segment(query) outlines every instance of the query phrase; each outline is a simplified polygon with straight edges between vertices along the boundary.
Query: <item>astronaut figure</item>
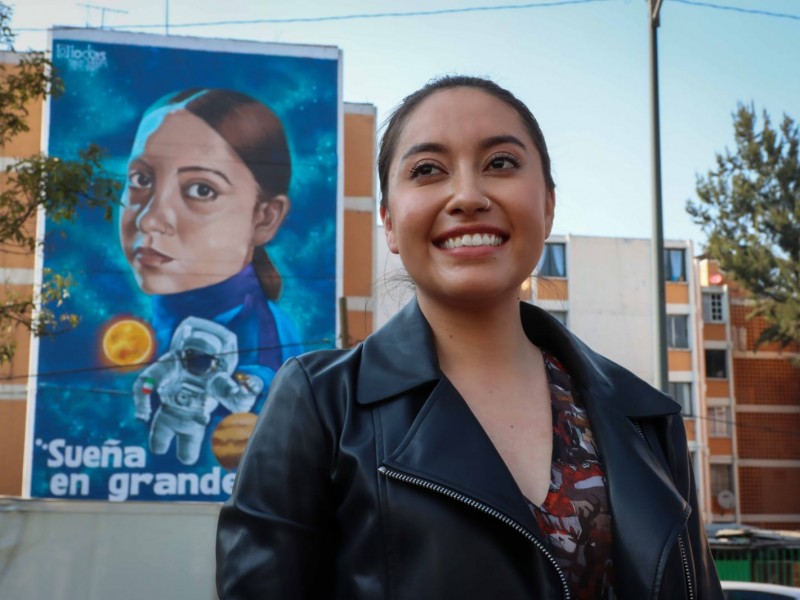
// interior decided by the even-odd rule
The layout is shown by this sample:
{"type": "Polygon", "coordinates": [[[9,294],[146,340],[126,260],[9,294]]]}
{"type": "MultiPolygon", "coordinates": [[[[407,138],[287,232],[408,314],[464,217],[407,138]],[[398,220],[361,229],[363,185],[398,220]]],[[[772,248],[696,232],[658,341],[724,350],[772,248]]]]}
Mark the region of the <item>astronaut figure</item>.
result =
{"type": "Polygon", "coordinates": [[[151,393],[156,390],[160,399],[160,404],[152,421],[149,439],[150,451],[161,456],[166,453],[173,438],[177,436],[176,447],[177,457],[183,464],[191,465],[197,462],[211,413],[221,404],[231,412],[248,412],[263,388],[262,380],[254,376],[235,372],[238,356],[236,335],[223,326],[212,321],[195,317],[188,317],[182,321],[173,334],[169,350],[137,377],[133,389],[136,418],[149,422],[151,415],[151,393]]]}

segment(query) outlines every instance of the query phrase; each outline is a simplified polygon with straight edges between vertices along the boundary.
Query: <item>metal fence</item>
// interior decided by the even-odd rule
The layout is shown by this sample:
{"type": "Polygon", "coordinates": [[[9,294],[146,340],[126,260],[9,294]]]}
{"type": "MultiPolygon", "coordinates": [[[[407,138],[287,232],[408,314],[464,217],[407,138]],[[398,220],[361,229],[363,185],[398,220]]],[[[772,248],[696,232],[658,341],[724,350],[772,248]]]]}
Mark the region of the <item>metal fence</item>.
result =
{"type": "Polygon", "coordinates": [[[800,587],[800,548],[771,547],[751,548],[712,548],[712,552],[720,579],[725,580],[761,582],[800,587]]]}

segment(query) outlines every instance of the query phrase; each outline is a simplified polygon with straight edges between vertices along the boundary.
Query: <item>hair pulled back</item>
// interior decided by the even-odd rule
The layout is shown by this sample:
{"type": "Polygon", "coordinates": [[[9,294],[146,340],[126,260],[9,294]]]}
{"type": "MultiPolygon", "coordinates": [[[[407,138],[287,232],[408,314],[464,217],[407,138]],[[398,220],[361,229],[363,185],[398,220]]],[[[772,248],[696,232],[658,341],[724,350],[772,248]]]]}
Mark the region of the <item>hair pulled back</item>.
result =
{"type": "MultiPolygon", "coordinates": [[[[250,171],[260,189],[259,201],[268,201],[276,195],[288,194],[291,177],[291,157],[287,139],[282,123],[272,110],[256,99],[241,92],[223,89],[187,89],[166,97],[154,105],[150,110],[176,104],[184,104],[181,108],[200,118],[226,141],[250,171]]],[[[255,246],[252,262],[260,284],[267,298],[275,300],[280,296],[282,281],[279,273],[269,258],[264,245],[255,246]]]]}

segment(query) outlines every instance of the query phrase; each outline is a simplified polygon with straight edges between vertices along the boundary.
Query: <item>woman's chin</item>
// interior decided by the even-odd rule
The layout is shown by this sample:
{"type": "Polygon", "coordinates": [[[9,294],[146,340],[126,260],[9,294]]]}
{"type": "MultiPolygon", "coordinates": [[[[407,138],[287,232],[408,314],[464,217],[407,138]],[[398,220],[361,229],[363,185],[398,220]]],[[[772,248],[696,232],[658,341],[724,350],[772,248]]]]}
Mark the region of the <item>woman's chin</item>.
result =
{"type": "Polygon", "coordinates": [[[479,307],[494,304],[498,304],[516,300],[519,295],[519,286],[501,285],[488,285],[486,281],[480,282],[461,282],[433,290],[420,290],[420,286],[417,286],[417,293],[427,296],[432,300],[445,304],[452,304],[464,308],[471,306],[479,307]]]}
{"type": "Polygon", "coordinates": [[[140,289],[144,293],[148,295],[163,295],[176,294],[193,288],[177,285],[174,276],[163,276],[151,275],[142,276],[137,274],[136,279],[140,289]]]}
{"type": "Polygon", "coordinates": [[[222,282],[231,277],[231,274],[203,277],[193,277],[188,280],[176,274],[155,275],[151,274],[144,276],[137,274],[136,277],[137,282],[142,292],[149,295],[172,295],[208,287],[222,282]]]}

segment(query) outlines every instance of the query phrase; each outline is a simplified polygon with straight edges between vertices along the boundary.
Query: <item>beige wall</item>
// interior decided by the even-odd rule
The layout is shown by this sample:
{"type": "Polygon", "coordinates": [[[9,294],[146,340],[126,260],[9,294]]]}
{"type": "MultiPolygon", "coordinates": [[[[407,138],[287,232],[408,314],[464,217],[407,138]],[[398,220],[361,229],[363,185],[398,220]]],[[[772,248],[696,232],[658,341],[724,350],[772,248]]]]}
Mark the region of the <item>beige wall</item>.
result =
{"type": "Polygon", "coordinates": [[[567,279],[561,279],[542,277],[537,278],[536,295],[538,300],[546,300],[565,301],[569,299],[569,288],[567,279]]]}
{"type": "Polygon", "coordinates": [[[344,241],[344,296],[370,296],[372,292],[372,276],[374,213],[346,209],[344,219],[345,232],[344,241]]]}
{"type": "MultiPolygon", "coordinates": [[[[27,404],[26,391],[28,379],[30,344],[30,334],[25,326],[13,326],[11,330],[0,332],[4,340],[12,340],[16,346],[16,354],[12,360],[0,366],[0,495],[20,495],[22,491],[22,477],[27,404]]],[[[29,298],[32,292],[34,257],[32,252],[13,248],[9,251],[0,251],[0,299],[7,302],[15,297],[29,298]]],[[[29,131],[19,135],[0,148],[0,158],[10,160],[30,156],[39,153],[41,145],[43,104],[39,101],[27,104],[29,131]]],[[[17,56],[7,52],[0,52],[0,62],[5,68],[0,77],[16,71],[17,56]]],[[[0,190],[7,190],[7,175],[0,172],[0,190]]],[[[35,217],[26,224],[32,233],[35,229],[35,217]]]]}
{"type": "Polygon", "coordinates": [[[344,175],[344,192],[346,197],[374,197],[375,173],[374,159],[375,155],[376,116],[374,108],[366,105],[346,104],[345,108],[344,129],[344,146],[345,152],[344,175]],[[363,106],[363,112],[354,112],[361,111],[363,106]]]}
{"type": "Polygon", "coordinates": [[[2,399],[0,403],[0,495],[18,496],[22,494],[22,483],[24,440],[26,417],[26,401],[2,399]]]}
{"type": "Polygon", "coordinates": [[[675,349],[670,349],[668,352],[668,367],[670,371],[682,371],[684,372],[692,370],[692,354],[691,350],[675,349]]]}
{"type": "Polygon", "coordinates": [[[344,345],[349,346],[364,340],[374,329],[374,247],[376,214],[375,187],[375,156],[376,112],[374,106],[346,103],[344,113],[344,183],[345,197],[344,224],[343,291],[347,305],[347,337],[344,345]]]}
{"type": "MultiPolygon", "coordinates": [[[[26,107],[28,114],[27,123],[29,127],[29,131],[20,134],[0,149],[0,154],[4,157],[26,157],[40,152],[42,131],[42,118],[43,114],[41,108],[42,104],[40,100],[27,102],[26,107]]],[[[18,72],[18,55],[8,52],[0,52],[0,64],[4,70],[0,73],[2,77],[18,72]]]]}
{"type": "Polygon", "coordinates": [[[665,296],[667,304],[689,304],[689,287],[688,283],[682,282],[665,282],[665,296]]]}

